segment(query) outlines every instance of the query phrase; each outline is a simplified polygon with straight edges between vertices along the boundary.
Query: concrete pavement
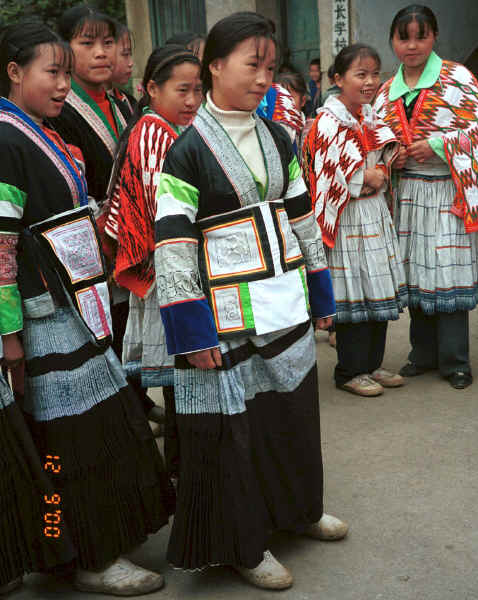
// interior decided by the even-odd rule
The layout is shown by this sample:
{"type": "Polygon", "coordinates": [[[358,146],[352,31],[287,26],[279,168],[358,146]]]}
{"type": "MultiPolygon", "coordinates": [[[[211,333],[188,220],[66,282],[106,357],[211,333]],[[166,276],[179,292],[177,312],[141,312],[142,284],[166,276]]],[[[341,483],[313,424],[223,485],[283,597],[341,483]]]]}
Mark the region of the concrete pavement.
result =
{"type": "MultiPolygon", "coordinates": [[[[266,592],[245,584],[230,568],[215,568],[192,574],[171,570],[165,559],[168,530],[162,530],[130,557],[142,566],[163,572],[167,581],[164,590],[147,596],[152,600],[263,600],[275,597],[284,600],[476,600],[478,596],[478,315],[475,310],[470,321],[472,362],[476,383],[463,392],[454,390],[434,372],[407,381],[406,387],[387,391],[379,398],[365,399],[335,389],[332,380],[335,352],[326,342],[326,333],[318,344],[323,448],[326,480],[326,511],[346,519],[351,527],[349,538],[339,543],[323,543],[282,533],[272,536],[269,549],[294,573],[295,585],[285,592],[266,592]]],[[[26,578],[24,588],[10,597],[15,600],[54,599],[80,600],[89,597],[48,576],[32,575],[26,578]]],[[[407,315],[390,326],[384,367],[397,370],[405,363],[408,350],[408,319],[407,315]]],[[[104,596],[89,594],[92,600],[104,596]]]]}

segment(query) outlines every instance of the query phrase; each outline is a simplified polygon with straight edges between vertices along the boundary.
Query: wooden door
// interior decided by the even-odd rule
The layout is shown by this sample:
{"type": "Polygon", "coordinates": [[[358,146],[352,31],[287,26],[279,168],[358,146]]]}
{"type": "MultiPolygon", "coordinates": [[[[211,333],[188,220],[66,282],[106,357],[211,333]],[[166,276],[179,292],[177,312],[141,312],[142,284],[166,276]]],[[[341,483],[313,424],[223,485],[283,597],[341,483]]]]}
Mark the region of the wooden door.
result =
{"type": "Polygon", "coordinates": [[[206,19],[205,0],[149,0],[150,10],[152,39],[154,47],[164,45],[167,39],[174,34],[189,31],[197,33],[205,34],[207,30],[206,19]]]}
{"type": "Polygon", "coordinates": [[[281,9],[282,35],[286,53],[291,64],[306,75],[308,72],[308,65],[311,59],[320,57],[318,1],[319,0],[281,0],[281,9]]]}

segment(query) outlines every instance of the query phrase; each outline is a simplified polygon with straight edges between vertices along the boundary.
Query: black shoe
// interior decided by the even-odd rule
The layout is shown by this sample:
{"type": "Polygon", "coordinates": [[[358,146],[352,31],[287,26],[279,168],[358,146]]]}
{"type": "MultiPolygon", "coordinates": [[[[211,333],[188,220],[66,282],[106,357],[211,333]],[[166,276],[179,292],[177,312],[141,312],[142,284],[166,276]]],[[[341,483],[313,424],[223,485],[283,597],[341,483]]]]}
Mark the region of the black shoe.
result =
{"type": "Polygon", "coordinates": [[[413,377],[421,375],[430,370],[430,369],[419,367],[413,363],[408,363],[400,369],[399,374],[404,377],[413,377]]]}
{"type": "Polygon", "coordinates": [[[464,389],[469,386],[473,382],[473,378],[471,374],[463,372],[457,371],[446,378],[452,387],[456,389],[464,389]]]}

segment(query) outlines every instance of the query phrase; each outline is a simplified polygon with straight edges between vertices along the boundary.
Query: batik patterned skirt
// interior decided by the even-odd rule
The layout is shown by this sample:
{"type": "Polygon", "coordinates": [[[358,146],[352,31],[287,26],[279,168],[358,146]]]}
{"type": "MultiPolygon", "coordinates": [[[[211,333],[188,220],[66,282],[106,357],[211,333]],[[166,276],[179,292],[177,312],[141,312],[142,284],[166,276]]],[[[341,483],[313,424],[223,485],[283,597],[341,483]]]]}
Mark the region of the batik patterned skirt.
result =
{"type": "Polygon", "coordinates": [[[400,175],[398,191],[398,204],[396,208],[396,228],[400,244],[400,250],[403,258],[409,298],[409,305],[428,314],[434,314],[438,312],[450,313],[471,310],[476,306],[478,295],[477,242],[475,233],[469,234],[465,233],[463,221],[451,212],[455,195],[455,189],[447,165],[436,156],[425,166],[409,160],[400,175]]]}
{"type": "Polygon", "coordinates": [[[97,345],[84,324],[72,309],[61,306],[49,317],[25,320],[23,336],[26,363],[25,394],[22,402],[41,461],[49,465],[48,474],[57,494],[61,497],[62,522],[69,531],[78,555],[78,564],[85,569],[98,570],[144,541],[149,533],[155,532],[166,523],[174,508],[174,494],[164,468],[163,463],[140,403],[126,382],[120,363],[111,348],[105,350],[97,345]]]}
{"type": "Polygon", "coordinates": [[[173,370],[174,364],[174,357],[168,355],[166,343],[166,337],[161,315],[155,284],[145,299],[138,298],[135,294],[131,293],[129,303],[129,312],[123,344],[123,366],[128,376],[140,378],[144,388],[153,387],[172,386],[174,378],[173,370]]]}
{"type": "Polygon", "coordinates": [[[180,466],[177,508],[168,550],[168,559],[174,566],[186,569],[197,569],[216,564],[241,565],[252,569],[261,562],[270,530],[277,529],[301,532],[311,523],[320,520],[322,513],[323,483],[318,392],[314,338],[311,323],[307,322],[295,327],[258,337],[235,339],[220,344],[223,366],[214,370],[190,369],[184,357],[177,359],[175,373],[175,397],[180,446],[180,466]]]}
{"type": "Polygon", "coordinates": [[[123,344],[123,366],[128,377],[135,378],[140,381],[144,388],[162,387],[165,415],[164,438],[164,450],[167,472],[172,478],[176,478],[178,473],[179,450],[174,401],[174,356],[169,356],[167,350],[166,339],[155,284],[146,298],[142,299],[131,293],[129,303],[129,312],[123,344]]]}
{"type": "Polygon", "coordinates": [[[397,320],[407,303],[406,281],[401,259],[398,241],[384,195],[381,191],[375,196],[350,200],[341,215],[335,246],[328,250],[329,269],[332,279],[337,310],[335,320],[340,323],[354,323],[366,321],[380,321],[397,320]]]}

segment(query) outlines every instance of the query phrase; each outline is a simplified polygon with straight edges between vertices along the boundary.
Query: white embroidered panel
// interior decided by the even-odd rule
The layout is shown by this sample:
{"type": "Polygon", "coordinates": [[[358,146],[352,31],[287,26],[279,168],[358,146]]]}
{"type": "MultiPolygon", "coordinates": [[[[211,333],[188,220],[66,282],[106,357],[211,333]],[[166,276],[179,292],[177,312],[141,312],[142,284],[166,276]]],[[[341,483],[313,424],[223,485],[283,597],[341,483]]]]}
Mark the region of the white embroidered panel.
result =
{"type": "Polygon", "coordinates": [[[106,281],[79,291],[76,294],[80,311],[84,320],[97,339],[101,339],[111,334],[112,330],[112,322],[110,310],[110,301],[108,288],[106,281]]]}
{"type": "Polygon", "coordinates": [[[278,215],[279,225],[284,245],[286,262],[300,258],[302,255],[297,238],[292,231],[287,214],[286,209],[279,209],[277,212],[278,215]]]}
{"type": "Polygon", "coordinates": [[[233,285],[220,288],[216,288],[212,290],[213,301],[215,305],[218,331],[219,333],[244,328],[244,320],[239,289],[239,285],[233,285]]]}
{"type": "Polygon", "coordinates": [[[72,282],[75,283],[83,279],[90,279],[99,276],[103,274],[103,269],[100,251],[92,223],[88,217],[82,217],[74,221],[54,227],[43,234],[50,244],[53,250],[66,269],[72,282]]]}
{"type": "Polygon", "coordinates": [[[259,235],[253,217],[248,217],[232,223],[218,226],[203,230],[207,267],[211,279],[228,276],[252,273],[262,271],[266,269],[265,261],[259,239],[259,235]]]}

